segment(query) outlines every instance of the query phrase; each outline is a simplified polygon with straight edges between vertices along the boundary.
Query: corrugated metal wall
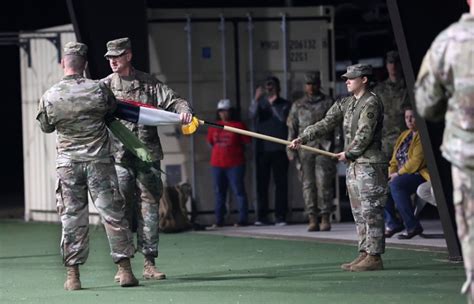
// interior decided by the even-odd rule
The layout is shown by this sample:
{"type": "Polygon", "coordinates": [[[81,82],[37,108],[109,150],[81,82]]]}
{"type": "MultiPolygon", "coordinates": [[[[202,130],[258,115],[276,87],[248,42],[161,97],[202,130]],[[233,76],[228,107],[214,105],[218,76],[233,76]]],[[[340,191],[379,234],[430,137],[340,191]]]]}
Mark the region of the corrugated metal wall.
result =
{"type": "MultiPolygon", "coordinates": [[[[333,27],[333,10],[327,7],[321,7],[310,11],[305,8],[254,8],[251,15],[259,20],[252,24],[255,42],[253,47],[255,83],[250,82],[247,21],[248,10],[242,9],[221,10],[209,9],[193,9],[192,38],[193,94],[194,106],[200,119],[215,120],[215,108],[217,100],[225,95],[235,103],[239,98],[243,122],[251,125],[247,110],[250,100],[249,94],[252,85],[261,84],[263,78],[271,72],[283,79],[284,71],[282,67],[283,43],[281,28],[282,15],[288,16],[288,92],[284,92],[293,101],[296,93],[301,95],[304,73],[309,70],[319,69],[322,73],[323,88],[327,90],[334,88],[333,36],[329,34],[333,27]],[[226,22],[226,92],[223,92],[223,81],[220,24],[221,14],[233,22],[226,22]],[[213,18],[211,23],[207,18],[213,18]]],[[[47,39],[31,38],[49,32],[59,32],[61,48],[64,43],[76,39],[71,25],[22,35],[30,41],[31,67],[28,66],[28,55],[24,48],[21,49],[22,98],[25,177],[25,220],[58,221],[55,209],[55,135],[46,135],[41,132],[35,119],[37,103],[43,92],[62,77],[62,71],[58,63],[58,53],[54,43],[47,39]]],[[[185,26],[187,10],[149,10],[150,54],[150,71],[185,97],[189,97],[186,38],[185,26]],[[166,20],[180,18],[183,23],[166,20]],[[164,48],[163,41],[168,41],[164,48]]],[[[162,177],[166,183],[171,175],[175,182],[192,180],[190,150],[190,138],[180,136],[175,127],[160,127],[159,131],[165,154],[161,167],[169,174],[162,177]]],[[[206,128],[200,128],[193,138],[196,144],[195,149],[196,192],[198,197],[199,222],[213,223],[214,196],[209,164],[210,151],[205,142],[206,128]]],[[[295,168],[291,165],[289,175],[289,208],[297,211],[289,214],[289,221],[303,220],[301,186],[295,168]]],[[[256,199],[252,194],[253,183],[252,179],[253,165],[249,160],[247,166],[247,190],[251,210],[256,199]]],[[[97,221],[99,217],[95,216],[91,220],[97,221]]],[[[95,212],[91,203],[90,212],[95,212]]]]}
{"type": "MultiPolygon", "coordinates": [[[[36,119],[38,101],[47,89],[62,78],[63,73],[58,60],[58,50],[55,43],[60,46],[60,57],[64,43],[71,41],[77,41],[71,25],[45,29],[34,33],[21,33],[20,38],[26,47],[20,49],[21,84],[22,90],[22,117],[25,195],[25,220],[46,221],[60,221],[56,212],[55,189],[56,177],[55,168],[56,150],[55,146],[56,133],[46,134],[41,131],[36,119]]],[[[90,219],[93,224],[99,221],[93,204],[89,204],[89,210],[92,215],[90,219]]]]}
{"type": "MultiPolygon", "coordinates": [[[[294,101],[303,94],[304,81],[303,76],[306,72],[317,69],[321,71],[323,89],[328,93],[334,88],[334,47],[333,36],[329,34],[333,27],[333,11],[331,7],[305,8],[283,8],[179,9],[163,9],[149,10],[150,58],[150,71],[184,97],[189,99],[188,74],[188,52],[190,51],[192,60],[193,104],[197,116],[202,119],[212,121],[216,120],[216,104],[219,99],[225,97],[230,98],[234,105],[240,100],[241,118],[250,128],[252,123],[247,110],[257,85],[262,85],[265,77],[271,74],[278,76],[283,85],[285,71],[283,67],[284,47],[282,32],[282,15],[287,16],[288,92],[282,90],[282,96],[287,94],[289,100],[294,101]],[[250,71],[248,15],[254,18],[250,26],[252,30],[252,57],[253,67],[250,71]],[[187,15],[191,16],[191,50],[187,48],[187,15]],[[222,52],[222,17],[225,21],[225,61],[222,52]],[[252,71],[254,76],[254,84],[250,81],[252,71]],[[226,66],[224,79],[224,61],[226,66]],[[227,80],[223,87],[223,79],[227,80]]],[[[194,163],[196,175],[196,210],[199,214],[198,221],[204,224],[214,223],[214,198],[212,178],[209,162],[211,150],[206,143],[207,128],[202,127],[192,136],[195,142],[194,163]]],[[[193,178],[191,167],[190,140],[174,131],[174,127],[160,127],[159,130],[165,155],[162,166],[165,170],[169,166],[178,166],[182,169],[181,180],[191,182],[193,178]]],[[[288,215],[288,221],[304,221],[304,206],[300,182],[296,168],[291,163],[288,176],[289,190],[288,205],[291,211],[288,215]]],[[[254,167],[251,149],[247,149],[246,189],[249,200],[249,209],[253,211],[256,200],[253,177],[254,167]]],[[[233,211],[237,209],[235,199],[231,199],[229,208],[233,211]]],[[[230,223],[237,221],[237,215],[233,214],[226,220],[230,223]]],[[[273,185],[271,185],[270,196],[273,197],[273,185]]],[[[273,198],[268,203],[273,209],[273,198]]]]}

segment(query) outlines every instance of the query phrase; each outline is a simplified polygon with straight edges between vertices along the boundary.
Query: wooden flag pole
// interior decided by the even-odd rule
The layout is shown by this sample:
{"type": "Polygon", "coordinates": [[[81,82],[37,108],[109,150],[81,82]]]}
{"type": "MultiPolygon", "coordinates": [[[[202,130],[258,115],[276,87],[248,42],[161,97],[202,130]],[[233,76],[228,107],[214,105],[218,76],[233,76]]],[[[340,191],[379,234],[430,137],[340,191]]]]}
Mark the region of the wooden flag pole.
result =
{"type": "MultiPolygon", "coordinates": [[[[289,145],[291,143],[290,141],[262,134],[241,129],[233,127],[220,125],[202,120],[198,120],[200,125],[206,125],[217,128],[223,129],[227,131],[239,134],[274,142],[285,145],[289,145]]],[[[300,148],[311,152],[331,157],[337,158],[336,154],[330,152],[301,144],[300,148]]]]}

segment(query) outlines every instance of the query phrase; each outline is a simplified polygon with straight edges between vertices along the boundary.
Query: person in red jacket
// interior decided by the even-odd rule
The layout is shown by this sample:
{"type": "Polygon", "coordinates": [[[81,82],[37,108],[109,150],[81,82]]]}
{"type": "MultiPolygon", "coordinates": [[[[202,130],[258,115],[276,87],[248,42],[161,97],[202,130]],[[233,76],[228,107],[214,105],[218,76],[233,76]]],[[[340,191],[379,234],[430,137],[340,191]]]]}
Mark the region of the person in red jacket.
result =
{"type": "MultiPolygon", "coordinates": [[[[239,215],[239,219],[235,226],[243,226],[247,225],[248,219],[248,202],[246,193],[244,180],[245,172],[245,160],[244,151],[245,145],[252,141],[249,137],[216,128],[208,128],[207,141],[212,147],[211,161],[215,198],[215,210],[216,222],[215,226],[220,227],[224,226],[224,216],[226,213],[226,198],[228,186],[230,185],[238,203],[239,215]]],[[[244,123],[233,119],[233,109],[229,99],[223,99],[218,102],[217,109],[218,119],[217,124],[243,129],[247,129],[244,123]]]]}

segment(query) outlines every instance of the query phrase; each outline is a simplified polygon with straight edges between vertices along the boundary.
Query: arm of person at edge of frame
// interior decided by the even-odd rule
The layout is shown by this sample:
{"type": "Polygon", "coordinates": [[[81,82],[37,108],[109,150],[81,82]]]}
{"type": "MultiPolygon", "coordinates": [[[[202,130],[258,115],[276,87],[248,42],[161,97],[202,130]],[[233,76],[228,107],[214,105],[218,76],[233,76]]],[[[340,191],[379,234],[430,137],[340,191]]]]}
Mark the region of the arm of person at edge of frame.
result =
{"type": "Polygon", "coordinates": [[[424,57],[417,78],[415,85],[415,98],[417,111],[420,116],[428,120],[435,121],[442,121],[447,108],[447,102],[449,93],[444,84],[444,80],[441,75],[449,75],[451,74],[444,71],[449,68],[444,66],[444,61],[439,58],[436,58],[436,54],[445,53],[441,51],[447,48],[447,43],[441,43],[444,41],[435,41],[424,57]],[[433,47],[436,47],[436,52],[431,51],[433,47]]]}

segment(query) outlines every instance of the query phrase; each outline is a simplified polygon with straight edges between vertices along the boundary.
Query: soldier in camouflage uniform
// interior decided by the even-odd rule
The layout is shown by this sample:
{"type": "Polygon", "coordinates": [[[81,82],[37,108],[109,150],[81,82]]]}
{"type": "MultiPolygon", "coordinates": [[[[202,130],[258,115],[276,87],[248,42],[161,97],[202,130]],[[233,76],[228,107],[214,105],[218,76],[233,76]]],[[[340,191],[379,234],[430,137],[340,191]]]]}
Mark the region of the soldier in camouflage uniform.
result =
{"type": "MultiPolygon", "coordinates": [[[[116,169],[119,182],[120,190],[126,201],[126,216],[131,225],[133,209],[137,210],[138,220],[137,234],[138,238],[138,250],[144,254],[145,259],[143,275],[145,279],[154,279],[158,280],[166,278],[165,274],[155,268],[155,259],[158,255],[159,229],[159,202],[162,194],[163,188],[160,172],[160,160],[164,157],[158,133],[157,127],[139,125],[124,121],[122,122],[147,146],[156,160],[152,168],[147,164],[141,161],[124,148],[122,144],[116,141],[118,150],[115,154],[116,169]]],[[[112,91],[118,99],[132,100],[158,107],[168,111],[180,113],[182,124],[188,124],[192,118],[192,110],[188,102],[180,97],[171,89],[151,75],[134,69],[131,63],[132,55],[130,38],[121,38],[107,42],[107,52],[105,56],[108,60],[113,73],[106,77],[103,81],[112,91]]],[[[119,272],[114,278],[117,279],[119,272]]]]}
{"type": "Polygon", "coordinates": [[[383,208],[387,197],[387,162],[381,149],[381,135],[383,123],[383,105],[376,95],[369,90],[368,85],[372,72],[372,66],[364,64],[357,64],[348,67],[346,73],[342,76],[346,81],[347,89],[353,95],[337,100],[322,120],[313,125],[306,128],[302,134],[288,146],[296,150],[299,146],[331,132],[342,122],[345,140],[345,151],[337,154],[338,161],[349,161],[346,176],[346,182],[352,210],[356,225],[359,241],[359,255],[354,261],[341,265],[343,270],[358,271],[380,270],[384,268],[381,257],[385,249],[383,208]]]}
{"type": "Polygon", "coordinates": [[[117,178],[112,157],[111,144],[105,122],[106,117],[112,114],[116,106],[116,101],[111,91],[97,82],[82,77],[86,62],[87,45],[75,42],[68,42],[64,48],[64,56],[61,62],[64,73],[64,78],[45,92],[40,101],[37,119],[43,132],[50,133],[57,130],[57,187],[56,192],[57,208],[62,224],[61,252],[67,271],[67,278],[63,288],[67,290],[76,290],[81,288],[78,265],[86,263],[89,251],[88,194],[89,192],[105,227],[111,250],[113,261],[118,264],[122,274],[119,279],[121,286],[134,286],[139,284],[131,271],[130,260],[134,253],[133,239],[123,212],[124,202],[119,192],[117,178]]]}
{"type": "MultiPolygon", "coordinates": [[[[334,193],[334,184],[336,172],[336,164],[334,160],[329,157],[323,155],[319,155],[303,150],[296,151],[289,149],[287,151],[289,160],[298,160],[297,168],[301,173],[303,188],[303,196],[305,204],[305,212],[309,219],[308,231],[328,231],[331,229],[330,222],[330,214],[332,210],[334,193]],[[319,216],[321,216],[321,223],[318,225],[319,216]]],[[[291,141],[296,138],[309,126],[321,120],[333,104],[333,100],[320,91],[321,80],[320,79],[320,71],[305,74],[305,95],[301,98],[293,103],[287,120],[288,130],[288,140],[291,141]]],[[[333,147],[334,133],[328,133],[325,137],[317,138],[312,141],[307,143],[307,145],[328,151],[332,151],[333,147]]]]}
{"type": "Polygon", "coordinates": [[[373,91],[379,97],[383,104],[384,108],[384,119],[382,133],[382,150],[385,154],[387,160],[391,159],[395,143],[402,131],[406,129],[404,118],[404,113],[403,109],[410,105],[408,97],[406,85],[403,76],[398,53],[397,51],[391,51],[386,54],[386,67],[388,74],[388,78],[376,86],[373,91]]]}
{"type": "Polygon", "coordinates": [[[474,303],[474,72],[474,5],[469,0],[470,12],[461,16],[460,21],[452,25],[438,35],[425,56],[418,75],[415,91],[417,110],[421,116],[434,121],[440,121],[445,117],[445,127],[441,149],[444,157],[452,163],[453,195],[455,208],[458,233],[461,243],[467,279],[461,292],[467,293],[469,303],[474,303]]]}

